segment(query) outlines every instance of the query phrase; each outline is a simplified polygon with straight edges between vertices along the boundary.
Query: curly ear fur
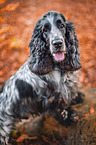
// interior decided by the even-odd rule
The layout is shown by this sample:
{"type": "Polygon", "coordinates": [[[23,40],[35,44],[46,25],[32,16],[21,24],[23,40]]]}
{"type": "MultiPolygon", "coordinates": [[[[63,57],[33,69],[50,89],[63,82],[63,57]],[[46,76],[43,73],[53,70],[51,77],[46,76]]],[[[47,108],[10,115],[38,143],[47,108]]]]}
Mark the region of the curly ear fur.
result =
{"type": "Polygon", "coordinates": [[[67,49],[66,56],[65,60],[61,62],[60,63],[60,67],[65,70],[69,71],[73,71],[77,70],[81,68],[81,64],[79,55],[80,55],[78,48],[78,45],[79,43],[75,34],[75,29],[72,22],[68,21],[66,21],[66,33],[65,40],[67,49]]]}
{"type": "Polygon", "coordinates": [[[48,49],[49,46],[47,40],[46,41],[43,37],[42,26],[41,21],[43,20],[38,20],[38,21],[35,28],[33,32],[33,34],[31,38],[31,42],[29,44],[30,49],[29,62],[29,66],[30,70],[36,74],[41,75],[45,74],[51,71],[53,67],[53,64],[51,55],[49,51],[49,47],[48,49]]]}
{"type": "MultiPolygon", "coordinates": [[[[29,45],[30,49],[29,62],[29,66],[30,70],[36,74],[41,75],[46,74],[52,70],[53,69],[54,61],[51,54],[49,50],[50,50],[50,46],[47,39],[49,38],[44,38],[43,34],[42,25],[42,21],[44,21],[45,17],[46,17],[51,14],[52,15],[56,15],[57,13],[57,12],[51,11],[53,12],[49,12],[46,14],[40,19],[39,19],[33,32],[33,34],[31,38],[31,41],[29,45]]],[[[73,71],[77,70],[81,68],[81,64],[79,54],[78,46],[79,42],[78,41],[75,33],[75,29],[72,22],[68,21],[66,21],[66,32],[65,36],[66,50],[66,56],[63,62],[58,62],[59,67],[64,70],[69,71],[73,71]]],[[[65,22],[65,20],[64,16],[60,13],[58,13],[63,19],[65,22]]]]}

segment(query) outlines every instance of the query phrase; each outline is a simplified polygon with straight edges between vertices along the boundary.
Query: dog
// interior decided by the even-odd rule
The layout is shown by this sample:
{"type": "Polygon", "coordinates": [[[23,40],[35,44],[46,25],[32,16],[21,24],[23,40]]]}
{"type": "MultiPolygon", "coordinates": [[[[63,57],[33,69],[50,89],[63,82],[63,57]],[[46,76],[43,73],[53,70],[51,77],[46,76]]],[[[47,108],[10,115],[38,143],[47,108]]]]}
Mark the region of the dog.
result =
{"type": "Polygon", "coordinates": [[[29,44],[30,50],[29,58],[25,63],[14,75],[10,77],[8,81],[6,81],[0,90],[0,141],[2,145],[6,145],[8,142],[10,134],[13,128],[15,123],[18,119],[25,118],[30,114],[38,114],[49,111],[49,112],[53,112],[54,116],[57,120],[61,120],[62,125],[68,118],[68,112],[70,118],[72,111],[70,105],[72,101],[78,96],[78,90],[77,85],[78,79],[77,74],[77,70],[81,68],[80,54],[78,48],[79,43],[75,31],[74,24],[71,22],[66,20],[64,16],[60,13],[55,11],[49,11],[37,21],[31,40],[29,44]]]}

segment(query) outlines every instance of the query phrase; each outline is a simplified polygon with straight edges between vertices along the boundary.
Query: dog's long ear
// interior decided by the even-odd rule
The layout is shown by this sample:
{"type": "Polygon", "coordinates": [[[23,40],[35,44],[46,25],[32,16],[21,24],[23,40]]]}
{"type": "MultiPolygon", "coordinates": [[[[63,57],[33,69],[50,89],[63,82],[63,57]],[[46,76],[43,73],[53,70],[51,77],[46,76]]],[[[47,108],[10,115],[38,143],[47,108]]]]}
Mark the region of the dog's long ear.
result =
{"type": "Polygon", "coordinates": [[[53,66],[52,58],[48,47],[49,47],[46,40],[44,40],[43,35],[42,29],[41,20],[38,20],[38,21],[35,28],[33,32],[33,34],[31,38],[31,42],[29,44],[30,50],[29,61],[28,59],[29,63],[29,67],[31,71],[39,75],[43,75],[46,74],[52,70],[53,66]]]}
{"type": "Polygon", "coordinates": [[[65,40],[67,52],[66,51],[66,56],[64,61],[60,63],[60,67],[63,69],[67,70],[68,71],[74,71],[80,69],[81,67],[80,54],[78,49],[78,45],[79,43],[75,33],[75,29],[73,23],[69,21],[66,21],[66,33],[65,40]]]}

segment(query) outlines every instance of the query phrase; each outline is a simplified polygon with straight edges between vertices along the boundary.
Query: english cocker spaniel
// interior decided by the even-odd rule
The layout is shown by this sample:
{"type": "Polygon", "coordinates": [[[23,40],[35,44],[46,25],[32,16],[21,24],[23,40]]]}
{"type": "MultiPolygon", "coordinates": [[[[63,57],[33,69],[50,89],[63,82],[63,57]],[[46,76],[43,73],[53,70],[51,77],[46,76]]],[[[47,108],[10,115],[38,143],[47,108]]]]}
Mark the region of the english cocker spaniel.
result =
{"type": "Polygon", "coordinates": [[[30,50],[30,54],[28,59],[25,63],[14,75],[10,77],[8,81],[5,82],[0,91],[0,141],[2,145],[4,145],[8,143],[10,133],[14,127],[15,121],[22,118],[26,118],[30,114],[39,114],[45,112],[53,112],[55,118],[63,124],[68,118],[68,117],[74,120],[71,115],[73,111],[70,106],[72,100],[75,100],[75,97],[78,96],[77,83],[77,74],[75,71],[81,68],[81,64],[79,56],[78,41],[76,36],[74,27],[72,22],[66,20],[64,16],[60,12],[50,11],[40,18],[37,22],[31,38],[31,42],[29,44],[30,50]]]}

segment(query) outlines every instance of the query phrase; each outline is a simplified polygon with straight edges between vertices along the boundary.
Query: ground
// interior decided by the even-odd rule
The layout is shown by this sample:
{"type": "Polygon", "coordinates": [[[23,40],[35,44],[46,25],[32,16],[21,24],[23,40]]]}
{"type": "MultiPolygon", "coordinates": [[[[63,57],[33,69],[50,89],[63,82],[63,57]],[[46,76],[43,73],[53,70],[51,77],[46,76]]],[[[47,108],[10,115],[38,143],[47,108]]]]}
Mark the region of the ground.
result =
{"type": "Polygon", "coordinates": [[[93,87],[96,87],[96,64],[95,66],[96,60],[96,38],[95,40],[96,34],[96,1],[94,0],[91,1],[87,0],[73,0],[75,1],[69,0],[50,0],[45,2],[44,0],[13,0],[7,1],[9,0],[0,0],[0,16],[1,14],[0,21],[0,52],[0,85],[4,81],[8,79],[10,75],[14,74],[23,63],[27,60],[29,52],[28,45],[36,22],[38,18],[40,18],[42,15],[51,10],[59,11],[59,12],[63,13],[67,20],[73,21],[75,25],[76,31],[77,36],[79,40],[79,47],[81,60],[82,64],[82,68],[80,71],[80,82],[84,82],[83,83],[93,87]]]}
{"type": "MultiPolygon", "coordinates": [[[[0,0],[0,87],[2,86],[3,82],[7,80],[10,76],[16,72],[19,68],[27,59],[29,54],[29,50],[28,45],[30,41],[33,30],[38,18],[39,18],[48,11],[53,10],[61,12],[65,17],[68,21],[73,21],[75,25],[77,37],[78,37],[79,41],[80,58],[81,58],[82,67],[79,73],[79,86],[86,95],[83,105],[75,106],[79,114],[79,117],[77,125],[71,127],[71,132],[69,127],[68,129],[61,126],[52,118],[48,119],[45,115],[45,120],[43,123],[43,127],[40,131],[41,135],[39,138],[36,132],[35,137],[30,136],[30,138],[23,133],[25,138],[20,140],[20,133],[16,139],[16,142],[21,145],[24,139],[25,143],[25,144],[29,144],[25,139],[26,138],[30,140],[32,144],[38,145],[47,143],[54,145],[61,144],[65,142],[70,145],[71,143],[75,145],[79,145],[80,140],[81,144],[85,144],[87,145],[93,143],[92,145],[96,143],[96,137],[94,133],[96,129],[96,123],[94,123],[96,113],[96,109],[95,105],[96,101],[96,64],[95,66],[96,60],[96,38],[95,40],[96,34],[96,0],[73,0],[75,1],[69,0],[50,0],[46,1],[42,0],[9,0],[11,1],[5,0],[0,0]],[[86,128],[84,134],[82,129],[87,127],[89,126],[92,136],[87,133],[86,128]],[[74,136],[71,136],[70,133],[76,134],[76,130],[77,130],[78,126],[82,126],[78,131],[77,135],[74,141],[74,136]],[[81,122],[87,122],[84,127],[81,122]],[[86,137],[88,142],[81,143],[86,139],[86,137]],[[93,126],[89,125],[90,119],[93,126]],[[68,139],[73,137],[73,140],[68,139]],[[48,130],[45,133],[44,130],[48,130]],[[48,133],[49,130],[49,136],[47,135],[48,133]],[[72,127],[76,129],[73,130],[72,127]],[[45,141],[45,143],[41,141],[45,141]],[[54,123],[54,128],[53,126],[54,123]],[[92,133],[93,130],[93,135],[92,133]]],[[[19,130],[22,132],[23,129],[19,130]]],[[[29,133],[29,129],[27,133],[29,133]]]]}

